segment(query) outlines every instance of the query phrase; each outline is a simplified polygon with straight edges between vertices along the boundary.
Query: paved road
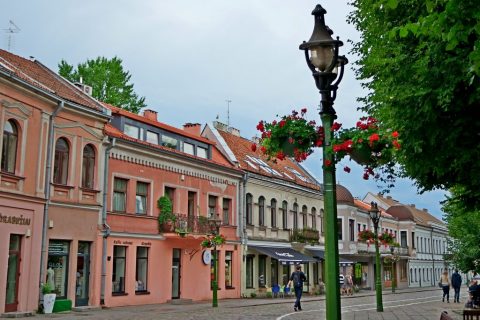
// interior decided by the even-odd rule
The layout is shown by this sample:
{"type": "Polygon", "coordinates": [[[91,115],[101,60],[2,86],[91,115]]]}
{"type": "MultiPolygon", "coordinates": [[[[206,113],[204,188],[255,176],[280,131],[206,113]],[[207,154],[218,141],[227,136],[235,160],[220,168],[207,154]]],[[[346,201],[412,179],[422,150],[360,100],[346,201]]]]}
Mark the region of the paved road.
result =
{"type": "MultiPolygon", "coordinates": [[[[93,319],[105,320],[110,319],[121,320],[150,319],[165,320],[169,319],[180,320],[248,320],[252,319],[259,320],[290,320],[325,319],[325,304],[324,297],[304,297],[303,302],[303,312],[293,312],[293,298],[261,299],[241,299],[219,300],[219,308],[212,308],[210,303],[205,302],[182,305],[173,305],[169,304],[123,307],[48,315],[36,315],[34,319],[55,319],[70,320],[93,319]]],[[[384,312],[376,313],[376,303],[374,292],[368,292],[342,298],[342,320],[388,319],[411,320],[415,319],[430,320],[438,320],[442,311],[446,310],[454,319],[462,319],[461,312],[464,304],[442,303],[440,289],[430,289],[414,290],[410,289],[398,290],[396,294],[389,292],[383,292],[384,312]]]]}

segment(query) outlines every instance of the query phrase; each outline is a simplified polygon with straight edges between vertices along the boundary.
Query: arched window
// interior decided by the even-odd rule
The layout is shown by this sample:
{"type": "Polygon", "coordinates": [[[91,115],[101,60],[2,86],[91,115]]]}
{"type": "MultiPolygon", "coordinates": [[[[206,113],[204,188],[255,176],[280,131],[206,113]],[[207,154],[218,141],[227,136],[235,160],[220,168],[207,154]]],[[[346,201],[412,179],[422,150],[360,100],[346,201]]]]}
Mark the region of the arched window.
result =
{"type": "Polygon", "coordinates": [[[298,204],[296,203],[294,203],[293,208],[293,229],[298,229],[298,204]]]}
{"type": "Polygon", "coordinates": [[[308,211],[307,207],[308,206],[304,205],[302,207],[302,211],[303,227],[304,229],[308,227],[307,217],[308,213],[307,211],[308,211]]]}
{"type": "Polygon", "coordinates": [[[324,232],[324,209],[320,209],[320,231],[322,235],[324,232]]]}
{"type": "Polygon", "coordinates": [[[246,221],[247,225],[252,225],[253,223],[253,214],[252,216],[253,210],[253,198],[251,194],[249,192],[246,196],[246,221]]]}
{"type": "Polygon", "coordinates": [[[63,137],[57,140],[55,147],[55,157],[54,164],[53,183],[65,185],[67,184],[68,173],[69,155],[69,146],[67,142],[63,137]]]}
{"type": "Polygon", "coordinates": [[[17,150],[18,132],[17,127],[13,120],[7,120],[4,126],[2,151],[1,168],[2,171],[10,173],[15,173],[16,156],[17,150]]]}
{"type": "Polygon", "coordinates": [[[317,230],[316,215],[316,208],[314,207],[313,206],[311,210],[312,218],[312,228],[313,230],[317,230]]]}
{"type": "Polygon", "coordinates": [[[264,226],[265,224],[265,198],[262,196],[260,196],[258,201],[259,209],[259,226],[264,226]]]}
{"type": "Polygon", "coordinates": [[[92,145],[88,144],[84,147],[83,153],[82,174],[82,187],[85,188],[93,189],[94,185],[94,179],[95,157],[95,151],[92,145]]]}
{"type": "Polygon", "coordinates": [[[287,201],[283,201],[282,204],[282,226],[284,230],[288,229],[288,203],[287,201]]]}
{"type": "Polygon", "coordinates": [[[276,228],[277,226],[277,214],[276,209],[277,203],[276,199],[271,199],[271,207],[270,205],[271,213],[271,226],[272,228],[276,228]]]}

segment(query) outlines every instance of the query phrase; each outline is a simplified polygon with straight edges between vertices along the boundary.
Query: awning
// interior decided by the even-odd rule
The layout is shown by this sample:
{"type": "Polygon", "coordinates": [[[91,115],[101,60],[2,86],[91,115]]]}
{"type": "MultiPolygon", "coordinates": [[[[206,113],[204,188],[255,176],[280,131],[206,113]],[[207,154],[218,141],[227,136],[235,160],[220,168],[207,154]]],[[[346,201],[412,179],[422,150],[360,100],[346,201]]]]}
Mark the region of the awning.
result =
{"type": "MultiPolygon", "coordinates": [[[[312,255],[314,257],[319,260],[325,260],[325,254],[324,250],[316,249],[308,249],[308,250],[312,255]]],[[[339,257],[339,265],[344,266],[348,265],[352,265],[355,263],[351,261],[340,256],[339,257]]]]}
{"type": "Polygon", "coordinates": [[[307,256],[291,248],[285,247],[274,247],[252,246],[249,245],[248,248],[253,249],[257,251],[267,255],[273,258],[278,260],[282,264],[301,264],[311,262],[316,262],[316,260],[312,257],[307,256]]]}

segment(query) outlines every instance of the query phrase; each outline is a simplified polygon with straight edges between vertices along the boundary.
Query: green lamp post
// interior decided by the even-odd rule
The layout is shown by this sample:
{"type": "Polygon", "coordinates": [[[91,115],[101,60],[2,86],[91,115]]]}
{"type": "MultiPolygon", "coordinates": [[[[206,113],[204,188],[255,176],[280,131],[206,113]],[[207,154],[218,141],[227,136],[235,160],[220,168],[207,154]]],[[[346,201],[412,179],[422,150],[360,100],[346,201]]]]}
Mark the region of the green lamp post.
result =
{"type": "Polygon", "coordinates": [[[376,265],[375,284],[376,295],[377,311],[379,312],[383,312],[382,292],[381,275],[381,267],[379,250],[378,235],[378,227],[381,215],[380,211],[376,202],[371,202],[371,208],[369,212],[370,217],[374,225],[375,243],[375,267],[376,265]]]}
{"type": "MultiPolygon", "coordinates": [[[[217,252],[217,245],[215,241],[213,241],[213,253],[212,257],[213,257],[214,278],[212,282],[212,307],[218,307],[218,299],[217,295],[218,289],[218,272],[217,265],[218,261],[217,252]]],[[[218,235],[222,221],[218,218],[218,214],[217,213],[217,217],[211,217],[209,220],[209,224],[211,229],[211,233],[214,235],[218,235]]]]}
{"type": "Polygon", "coordinates": [[[341,319],[340,300],[339,269],[338,238],[336,192],[335,165],[334,154],[327,148],[331,148],[332,133],[331,128],[336,115],[333,104],[338,86],[343,77],[344,67],[348,61],[344,56],[339,56],[339,47],[344,44],[338,39],[334,40],[331,36],[334,32],[325,25],[324,16],[327,12],[320,4],[311,12],[315,19],[314,29],[310,40],[301,44],[299,48],[304,51],[307,64],[311,71],[321,96],[320,116],[324,130],[323,167],[323,186],[326,229],[325,234],[325,263],[326,285],[326,319],[331,320],[341,319]]]}
{"type": "Polygon", "coordinates": [[[392,255],[392,293],[395,293],[396,283],[396,266],[397,256],[395,253],[395,248],[394,246],[390,246],[390,250],[392,255]]]}

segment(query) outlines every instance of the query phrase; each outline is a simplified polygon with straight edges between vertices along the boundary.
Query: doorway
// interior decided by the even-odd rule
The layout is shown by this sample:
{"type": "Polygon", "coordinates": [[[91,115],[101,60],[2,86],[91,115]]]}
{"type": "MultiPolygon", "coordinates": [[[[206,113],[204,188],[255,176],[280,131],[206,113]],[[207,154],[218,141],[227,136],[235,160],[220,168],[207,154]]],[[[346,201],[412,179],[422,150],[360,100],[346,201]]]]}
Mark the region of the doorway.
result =
{"type": "Polygon", "coordinates": [[[181,269],[181,249],[173,249],[172,270],[172,299],[179,299],[180,297],[180,291],[181,269]]]}
{"type": "Polygon", "coordinates": [[[20,271],[21,253],[21,236],[12,234],[10,235],[9,250],[9,255],[7,269],[6,301],[5,302],[5,312],[12,312],[17,311],[18,303],[18,292],[20,271]]]}
{"type": "Polygon", "coordinates": [[[77,262],[76,279],[75,306],[87,306],[89,298],[89,287],[90,249],[90,242],[83,242],[79,241],[78,245],[77,262]]]}

